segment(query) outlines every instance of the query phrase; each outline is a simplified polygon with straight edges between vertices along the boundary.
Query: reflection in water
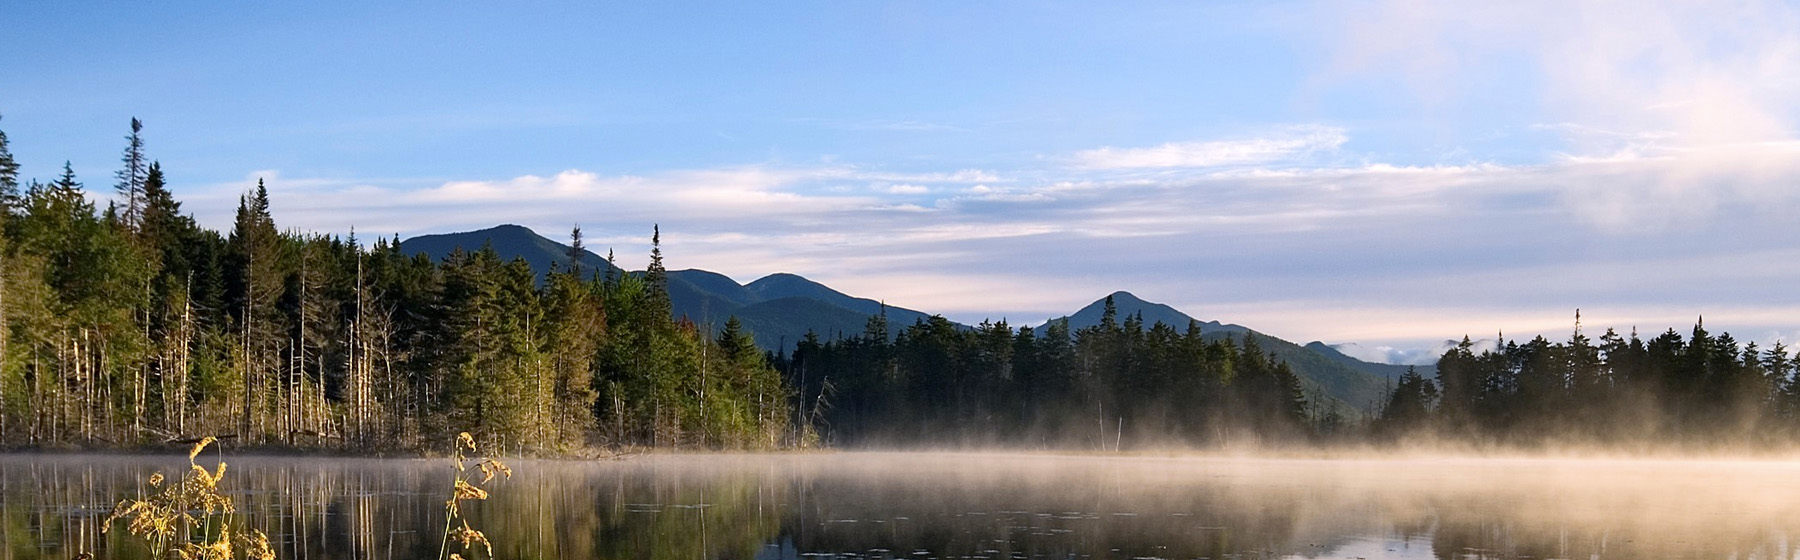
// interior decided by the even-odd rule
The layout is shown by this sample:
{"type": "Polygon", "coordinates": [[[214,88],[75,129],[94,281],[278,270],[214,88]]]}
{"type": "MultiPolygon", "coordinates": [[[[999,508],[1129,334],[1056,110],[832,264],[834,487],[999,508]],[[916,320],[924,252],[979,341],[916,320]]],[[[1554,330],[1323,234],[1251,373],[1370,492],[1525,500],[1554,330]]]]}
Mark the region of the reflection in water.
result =
{"type": "MultiPolygon", "coordinates": [[[[1454,459],[1414,461],[1335,461],[843,453],[814,455],[657,455],[612,462],[518,461],[513,479],[496,483],[493,499],[470,507],[471,519],[494,540],[495,557],[548,559],[941,560],[1283,558],[1795,558],[1789,535],[1800,535],[1800,465],[1780,462],[1665,462],[1454,459]]],[[[262,458],[233,458],[226,485],[250,524],[268,532],[282,558],[437,558],[451,473],[445,461],[262,458]]],[[[104,558],[142,558],[146,551],[119,532],[100,534],[98,525],[118,499],[144,491],[147,474],[184,465],[185,457],[4,456],[0,462],[0,559],[70,558],[82,550],[104,558]]]]}

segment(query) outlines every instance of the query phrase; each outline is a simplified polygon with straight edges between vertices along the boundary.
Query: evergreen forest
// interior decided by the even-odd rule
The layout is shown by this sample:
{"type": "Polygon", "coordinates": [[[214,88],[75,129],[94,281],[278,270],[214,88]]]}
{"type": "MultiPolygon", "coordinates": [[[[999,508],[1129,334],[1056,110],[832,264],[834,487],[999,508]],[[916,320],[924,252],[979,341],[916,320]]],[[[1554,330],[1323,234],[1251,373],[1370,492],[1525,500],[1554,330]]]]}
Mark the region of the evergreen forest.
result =
{"type": "Polygon", "coordinates": [[[1762,349],[1756,342],[1740,343],[1728,333],[1710,334],[1699,320],[1686,338],[1672,328],[1646,341],[1635,330],[1626,336],[1609,329],[1596,341],[1581,331],[1578,313],[1575,328],[1568,341],[1552,343],[1541,335],[1526,342],[1504,341],[1491,350],[1475,353],[1468,337],[1440,357],[1435,381],[1412,372],[1400,377],[1370,430],[1378,440],[1421,439],[1493,446],[1536,446],[1609,447],[1627,450],[1666,446],[1688,450],[1790,447],[1800,434],[1800,389],[1795,358],[1783,343],[1762,349]]]}
{"type": "Polygon", "coordinates": [[[729,329],[717,336],[671,318],[658,249],[645,274],[615,275],[569,267],[551,272],[541,284],[524,261],[503,262],[490,249],[458,253],[440,261],[400,253],[398,239],[362,240],[282,231],[274,220],[268,189],[260,182],[241,197],[230,233],[201,228],[171,194],[160,165],[145,154],[141,123],[133,119],[109,205],[102,210],[68,164],[49,182],[20,182],[18,166],[0,132],[0,202],[4,248],[0,250],[0,444],[41,448],[131,447],[217,436],[242,445],[370,451],[424,448],[465,430],[502,450],[557,454],[595,445],[769,447],[790,444],[787,390],[746,333],[729,329]]]}

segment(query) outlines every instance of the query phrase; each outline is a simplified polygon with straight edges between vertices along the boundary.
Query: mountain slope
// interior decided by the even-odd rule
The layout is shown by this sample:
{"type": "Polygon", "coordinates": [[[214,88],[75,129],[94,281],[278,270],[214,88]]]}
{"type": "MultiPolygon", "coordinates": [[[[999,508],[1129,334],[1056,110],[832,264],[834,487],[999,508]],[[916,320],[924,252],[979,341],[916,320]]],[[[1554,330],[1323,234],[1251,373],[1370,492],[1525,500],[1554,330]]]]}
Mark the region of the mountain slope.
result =
{"type": "MultiPolygon", "coordinates": [[[[889,324],[896,328],[904,328],[918,321],[929,319],[930,315],[919,311],[884,305],[881,301],[865,298],[858,298],[844,294],[826,286],[797,275],[785,273],[774,273],[752,282],[744,287],[764,300],[771,300],[796,297],[818,300],[869,316],[882,312],[884,307],[888,316],[889,324]]],[[[856,332],[860,332],[862,326],[858,325],[856,332]]]]}
{"type": "MultiPolygon", "coordinates": [[[[440,261],[459,248],[467,252],[477,251],[486,246],[491,246],[503,261],[521,257],[533,267],[541,281],[553,262],[560,269],[566,270],[569,263],[568,256],[570,247],[542,236],[524,226],[506,224],[469,232],[422,235],[401,241],[401,251],[408,255],[425,253],[440,261]]],[[[603,258],[584,249],[580,262],[586,271],[603,271],[615,268],[603,258]]]]}
{"type": "Polygon", "coordinates": [[[1435,364],[1411,366],[1369,362],[1350,356],[1331,346],[1315,340],[1304,347],[1333,360],[1388,380],[1397,380],[1407,369],[1412,368],[1428,378],[1435,376],[1436,368],[1435,364]]]}
{"type": "MultiPolygon", "coordinates": [[[[1148,302],[1126,291],[1119,291],[1107,296],[1114,299],[1117,321],[1122,323],[1132,315],[1141,314],[1146,328],[1159,322],[1173,327],[1178,331],[1185,331],[1191,321],[1198,321],[1188,315],[1165,304],[1148,302]]],[[[1052,322],[1066,320],[1071,331],[1100,324],[1104,313],[1104,297],[1070,315],[1051,320],[1038,328],[1040,332],[1052,322]]],[[[1223,324],[1217,321],[1199,321],[1202,333],[1223,332],[1238,334],[1249,332],[1247,328],[1233,324],[1223,324]]]]}
{"type": "Polygon", "coordinates": [[[762,301],[727,276],[704,270],[688,269],[668,272],[668,287],[672,308],[672,315],[676,318],[686,318],[700,324],[722,325],[726,319],[742,307],[762,301]]]}
{"type": "MultiPolygon", "coordinates": [[[[1335,352],[1330,356],[1279,338],[1256,332],[1243,326],[1212,321],[1200,321],[1168,305],[1145,301],[1128,292],[1111,293],[1118,321],[1123,324],[1127,317],[1141,313],[1146,328],[1160,322],[1184,332],[1191,321],[1199,323],[1202,336],[1209,340],[1228,338],[1240,344],[1247,335],[1254,334],[1261,348],[1289,364],[1309,391],[1320,393],[1337,401],[1345,407],[1366,412],[1384,399],[1387,388],[1386,368],[1405,367],[1363,363],[1335,352]]],[[[1104,313],[1106,298],[1101,298],[1070,315],[1052,321],[1067,320],[1071,331],[1099,324],[1104,313]]]]}
{"type": "Polygon", "coordinates": [[[740,308],[734,313],[746,329],[752,333],[760,347],[768,349],[780,348],[789,352],[810,331],[821,340],[858,336],[863,332],[870,316],[819,300],[802,297],[788,297],[759,302],[740,308]]]}

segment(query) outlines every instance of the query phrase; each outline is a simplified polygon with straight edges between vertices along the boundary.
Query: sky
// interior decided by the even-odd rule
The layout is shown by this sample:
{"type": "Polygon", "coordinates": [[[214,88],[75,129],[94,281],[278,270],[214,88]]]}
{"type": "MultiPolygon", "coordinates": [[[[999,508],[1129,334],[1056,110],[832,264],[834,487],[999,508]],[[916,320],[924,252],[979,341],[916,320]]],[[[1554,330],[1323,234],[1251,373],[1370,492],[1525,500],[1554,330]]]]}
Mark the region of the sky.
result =
{"type": "Polygon", "coordinates": [[[1768,344],[1800,338],[1800,5],[1769,1],[1267,2],[948,2],[366,3],[95,5],[30,1],[9,3],[0,18],[0,122],[27,177],[51,179],[67,160],[95,196],[107,196],[131,117],[142,118],[148,154],[162,163],[177,199],[205,225],[226,232],[239,195],[265,180],[278,225],[303,231],[411,236],[519,223],[560,241],[579,224],[589,247],[615,250],[627,268],[646,263],[652,225],[659,225],[669,267],[713,269],[744,283],[775,271],[801,274],[845,292],[972,323],[991,318],[1035,325],[1118,290],[1298,342],[1351,343],[1367,359],[1426,360],[1443,339],[1568,337],[1578,308],[1586,332],[1688,330],[1703,316],[1708,330],[1768,344]]]}

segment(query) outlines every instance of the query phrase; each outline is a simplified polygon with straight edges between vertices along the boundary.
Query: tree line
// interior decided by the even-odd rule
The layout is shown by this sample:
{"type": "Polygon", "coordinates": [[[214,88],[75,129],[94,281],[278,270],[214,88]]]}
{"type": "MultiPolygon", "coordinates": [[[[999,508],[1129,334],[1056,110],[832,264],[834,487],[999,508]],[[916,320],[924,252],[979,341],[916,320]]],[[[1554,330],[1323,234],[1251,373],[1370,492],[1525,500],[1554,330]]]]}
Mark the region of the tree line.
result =
{"type": "Polygon", "coordinates": [[[1002,320],[964,329],[938,316],[895,330],[882,313],[870,318],[862,334],[825,342],[809,334],[791,354],[772,358],[798,393],[804,422],[831,443],[843,445],[993,445],[1100,450],[1304,440],[1318,427],[1324,417],[1303,394],[1300,381],[1288,364],[1263,351],[1253,333],[1240,340],[1203,338],[1197,322],[1180,329],[1160,322],[1147,326],[1139,313],[1121,319],[1109,295],[1099,324],[1071,331],[1066,319],[1048,324],[1041,333],[1029,326],[1015,330],[1002,320]]]}
{"type": "Polygon", "coordinates": [[[54,179],[21,181],[19,165],[0,134],[0,445],[48,448],[133,446],[221,435],[243,444],[376,450],[412,449],[437,443],[462,430],[511,450],[565,451],[584,446],[671,445],[766,448],[792,443],[790,393],[746,333],[731,328],[718,335],[671,316],[657,231],[649,270],[635,275],[580,269],[578,263],[549,272],[542,281],[524,260],[503,261],[491,248],[458,252],[441,261],[402,253],[398,239],[378,239],[366,247],[356,238],[282,231],[272,219],[270,194],[261,181],[240,198],[231,232],[204,229],[174,200],[160,164],[146,154],[141,122],[133,118],[110,201],[102,210],[67,163],[54,179]]]}
{"type": "Polygon", "coordinates": [[[1711,335],[1700,320],[1686,337],[1672,329],[1645,341],[1635,330],[1624,336],[1609,328],[1597,341],[1582,333],[1578,313],[1575,329],[1567,341],[1552,343],[1541,335],[1526,342],[1500,340],[1495,348],[1476,353],[1468,337],[1440,357],[1436,380],[1411,372],[1399,380],[1371,429],[1378,438],[1389,440],[1424,437],[1491,445],[1532,446],[1549,444],[1623,446],[1669,445],[1692,448],[1789,446],[1800,432],[1800,383],[1795,378],[1797,363],[1784,343],[1761,349],[1755,342],[1741,343],[1727,333],[1711,335]]]}

